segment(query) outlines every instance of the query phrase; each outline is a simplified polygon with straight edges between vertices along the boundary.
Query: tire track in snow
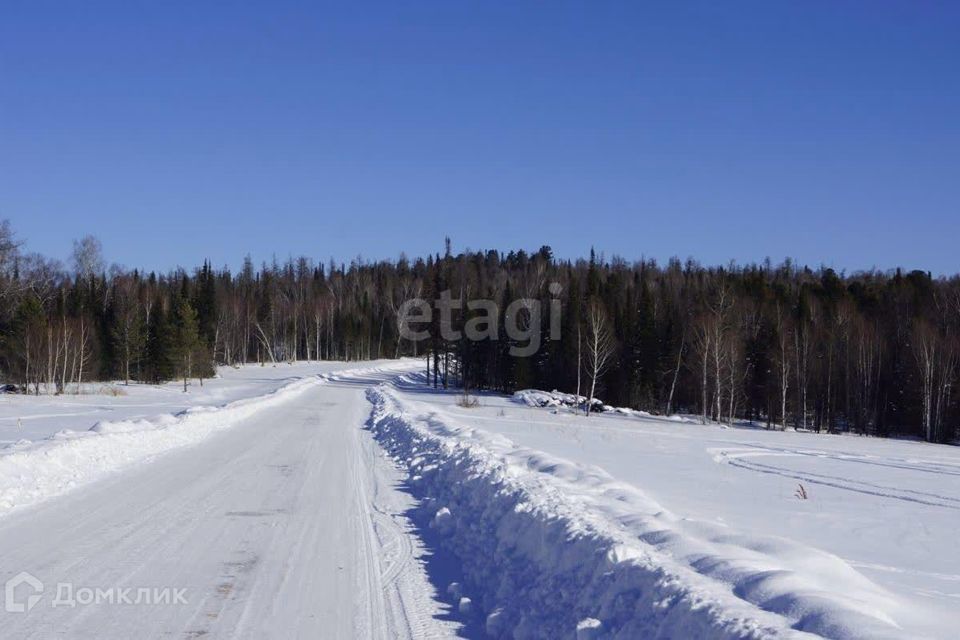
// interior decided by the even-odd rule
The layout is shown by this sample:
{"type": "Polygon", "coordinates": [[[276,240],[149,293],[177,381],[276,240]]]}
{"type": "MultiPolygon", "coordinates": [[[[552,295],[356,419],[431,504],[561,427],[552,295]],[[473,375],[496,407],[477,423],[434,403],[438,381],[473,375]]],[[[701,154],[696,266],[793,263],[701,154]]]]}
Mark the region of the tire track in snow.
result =
{"type": "Polygon", "coordinates": [[[387,626],[385,618],[387,609],[383,591],[374,524],[373,514],[370,505],[373,495],[367,488],[361,467],[365,465],[356,433],[352,439],[354,464],[351,465],[354,478],[354,484],[358,492],[357,504],[359,505],[360,531],[362,542],[360,549],[366,586],[367,627],[365,630],[368,638],[387,638],[386,630],[387,626]]]}
{"type": "Polygon", "coordinates": [[[388,590],[400,577],[405,569],[413,562],[413,544],[411,538],[412,532],[405,530],[403,526],[397,522],[394,516],[382,509],[374,501],[375,520],[379,525],[378,529],[382,531],[389,536],[389,541],[385,543],[381,542],[381,551],[396,549],[390,553],[383,553],[382,557],[390,560],[381,576],[382,585],[384,590],[388,590]]]}
{"type": "MultiPolygon", "coordinates": [[[[715,460],[731,466],[760,473],[782,476],[818,485],[879,497],[956,510],[960,510],[960,499],[922,491],[895,488],[845,477],[798,470],[747,460],[749,458],[768,456],[775,457],[813,456],[826,458],[839,462],[864,462],[861,460],[821,453],[783,450],[770,450],[769,453],[752,449],[746,451],[726,450],[716,450],[715,460]]],[[[891,466],[918,471],[935,472],[929,469],[875,463],[879,466],[891,466]]]]}

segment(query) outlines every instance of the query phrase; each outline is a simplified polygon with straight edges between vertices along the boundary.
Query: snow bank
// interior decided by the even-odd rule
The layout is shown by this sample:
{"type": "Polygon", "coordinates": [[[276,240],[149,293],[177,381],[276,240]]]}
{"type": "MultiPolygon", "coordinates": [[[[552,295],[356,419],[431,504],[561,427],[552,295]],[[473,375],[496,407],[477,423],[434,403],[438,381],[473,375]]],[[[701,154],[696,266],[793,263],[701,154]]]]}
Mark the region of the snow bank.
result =
{"type": "Polygon", "coordinates": [[[722,526],[676,518],[634,487],[617,482],[599,469],[583,466],[514,445],[510,440],[479,429],[462,427],[431,405],[402,398],[386,384],[367,392],[375,406],[369,427],[387,452],[409,472],[409,481],[420,494],[445,552],[458,558],[464,578],[457,595],[471,601],[466,616],[486,621],[485,628],[494,637],[539,638],[801,638],[816,635],[840,639],[905,637],[892,620],[901,604],[835,556],[779,538],[751,536],[722,526]]]}

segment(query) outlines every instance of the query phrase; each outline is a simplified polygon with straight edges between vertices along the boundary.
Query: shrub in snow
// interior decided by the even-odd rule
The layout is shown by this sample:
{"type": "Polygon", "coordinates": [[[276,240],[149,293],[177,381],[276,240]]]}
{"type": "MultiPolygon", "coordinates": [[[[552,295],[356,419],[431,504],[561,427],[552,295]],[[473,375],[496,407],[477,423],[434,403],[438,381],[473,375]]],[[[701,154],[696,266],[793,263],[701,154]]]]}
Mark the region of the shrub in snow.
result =
{"type": "Polygon", "coordinates": [[[456,404],[462,408],[474,408],[479,406],[479,399],[474,395],[470,393],[469,389],[464,388],[462,392],[458,397],[456,404]]]}

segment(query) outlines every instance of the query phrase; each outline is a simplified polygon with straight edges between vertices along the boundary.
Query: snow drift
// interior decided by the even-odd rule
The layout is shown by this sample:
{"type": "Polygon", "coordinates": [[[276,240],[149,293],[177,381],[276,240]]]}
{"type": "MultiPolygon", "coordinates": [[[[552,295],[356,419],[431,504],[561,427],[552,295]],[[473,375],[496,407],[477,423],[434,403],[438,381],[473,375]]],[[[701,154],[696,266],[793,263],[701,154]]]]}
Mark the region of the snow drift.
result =
{"type": "Polygon", "coordinates": [[[598,468],[579,465],[516,445],[504,437],[461,426],[431,405],[402,398],[386,384],[367,392],[375,408],[368,425],[379,442],[408,473],[410,483],[422,497],[445,552],[454,555],[462,566],[463,584],[455,584],[462,614],[483,624],[490,636],[521,638],[797,638],[819,636],[844,639],[904,637],[893,620],[900,603],[835,556],[784,539],[748,535],[723,526],[677,518],[634,487],[617,482],[598,468]]]}

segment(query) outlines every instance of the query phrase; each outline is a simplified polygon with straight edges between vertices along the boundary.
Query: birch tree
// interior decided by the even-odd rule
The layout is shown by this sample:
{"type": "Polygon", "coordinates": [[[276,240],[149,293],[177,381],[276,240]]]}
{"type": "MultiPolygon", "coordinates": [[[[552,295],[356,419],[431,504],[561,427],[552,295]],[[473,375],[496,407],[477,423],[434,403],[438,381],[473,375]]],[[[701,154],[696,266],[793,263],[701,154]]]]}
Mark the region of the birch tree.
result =
{"type": "Polygon", "coordinates": [[[614,336],[612,332],[605,308],[600,302],[593,300],[588,308],[587,315],[586,359],[590,377],[590,395],[585,411],[587,417],[592,410],[598,380],[610,366],[615,344],[614,336]]]}

